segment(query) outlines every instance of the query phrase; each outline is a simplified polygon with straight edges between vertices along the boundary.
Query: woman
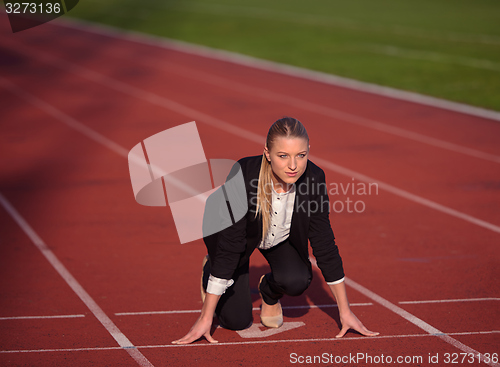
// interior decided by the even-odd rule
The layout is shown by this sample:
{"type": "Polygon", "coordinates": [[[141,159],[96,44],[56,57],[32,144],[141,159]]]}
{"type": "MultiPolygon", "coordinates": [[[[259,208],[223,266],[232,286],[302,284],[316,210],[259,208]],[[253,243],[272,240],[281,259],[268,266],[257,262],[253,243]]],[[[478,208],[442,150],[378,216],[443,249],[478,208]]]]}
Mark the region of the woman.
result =
{"type": "Polygon", "coordinates": [[[204,261],[202,284],[202,297],[204,301],[200,316],[191,329],[184,337],[171,343],[184,344],[193,342],[203,336],[211,343],[217,342],[210,334],[214,314],[217,314],[220,326],[234,330],[244,329],[252,325],[252,306],[249,282],[249,257],[257,247],[271,266],[271,272],[262,276],[258,288],[262,299],[261,322],[266,327],[280,327],[284,321],[279,300],[284,294],[295,296],[302,294],[309,285],[312,278],[312,269],[308,254],[308,239],[319,267],[337,303],[342,327],[337,337],[341,337],[351,328],[366,336],[379,335],[366,329],[351,311],[347,300],[342,263],[334,238],[329,219],[329,204],[324,172],[308,159],[309,149],[309,138],[303,125],[296,119],[285,117],[275,122],[269,130],[263,156],[242,158],[238,163],[245,182],[247,211],[243,218],[214,235],[205,237],[208,254],[204,261]]]}

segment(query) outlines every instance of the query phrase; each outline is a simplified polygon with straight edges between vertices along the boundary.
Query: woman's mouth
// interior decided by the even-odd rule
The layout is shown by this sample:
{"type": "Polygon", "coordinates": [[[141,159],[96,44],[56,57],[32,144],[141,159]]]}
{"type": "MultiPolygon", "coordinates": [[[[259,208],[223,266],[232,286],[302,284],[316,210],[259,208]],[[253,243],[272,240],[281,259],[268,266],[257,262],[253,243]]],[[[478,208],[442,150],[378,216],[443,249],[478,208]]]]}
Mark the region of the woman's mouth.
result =
{"type": "Polygon", "coordinates": [[[290,177],[294,177],[296,176],[298,172],[286,172],[286,174],[290,177]]]}

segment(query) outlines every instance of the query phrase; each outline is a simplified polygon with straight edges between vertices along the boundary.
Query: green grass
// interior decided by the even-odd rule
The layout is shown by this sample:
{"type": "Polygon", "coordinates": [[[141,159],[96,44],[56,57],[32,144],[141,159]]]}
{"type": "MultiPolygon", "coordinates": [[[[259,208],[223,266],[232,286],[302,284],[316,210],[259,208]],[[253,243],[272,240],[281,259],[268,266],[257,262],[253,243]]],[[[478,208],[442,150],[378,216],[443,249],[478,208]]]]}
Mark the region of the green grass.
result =
{"type": "Polygon", "coordinates": [[[393,87],[496,110],[500,110],[500,1],[496,0],[365,0],[250,0],[244,1],[222,0],[189,1],[177,0],[85,0],[71,11],[71,16],[124,28],[209,46],[369,82],[393,87]]]}

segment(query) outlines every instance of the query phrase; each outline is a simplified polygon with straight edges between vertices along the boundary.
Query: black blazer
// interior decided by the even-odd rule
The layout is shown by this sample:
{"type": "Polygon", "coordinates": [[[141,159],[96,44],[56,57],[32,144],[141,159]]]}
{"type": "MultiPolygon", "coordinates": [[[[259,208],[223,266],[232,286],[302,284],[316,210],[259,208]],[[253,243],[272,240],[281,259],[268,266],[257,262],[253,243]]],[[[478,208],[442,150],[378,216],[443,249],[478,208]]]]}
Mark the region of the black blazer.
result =
{"type": "MultiPolygon", "coordinates": [[[[296,183],[296,193],[290,231],[288,240],[297,250],[299,254],[306,264],[311,267],[308,250],[308,239],[311,245],[318,266],[327,282],[331,282],[341,279],[344,275],[342,263],[329,220],[329,204],[328,193],[323,170],[309,160],[306,169],[296,183]]],[[[216,277],[224,279],[231,279],[235,270],[248,262],[250,256],[260,243],[262,238],[262,222],[259,216],[255,217],[256,205],[257,185],[262,156],[254,156],[240,159],[233,169],[240,169],[244,177],[248,208],[246,215],[229,227],[213,235],[204,237],[211,260],[211,274],[216,277]]]]}

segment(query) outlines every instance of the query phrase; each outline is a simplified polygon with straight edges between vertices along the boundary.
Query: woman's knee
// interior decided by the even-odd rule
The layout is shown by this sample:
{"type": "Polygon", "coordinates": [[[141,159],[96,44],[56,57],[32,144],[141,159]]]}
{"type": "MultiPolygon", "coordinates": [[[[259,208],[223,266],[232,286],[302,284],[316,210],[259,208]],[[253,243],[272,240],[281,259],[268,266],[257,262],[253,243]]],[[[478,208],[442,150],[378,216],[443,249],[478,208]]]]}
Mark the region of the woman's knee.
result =
{"type": "Polygon", "coordinates": [[[305,272],[299,273],[295,272],[280,276],[277,280],[275,276],[275,279],[284,291],[284,293],[290,296],[298,296],[302,294],[309,286],[311,282],[312,278],[310,272],[305,272]]]}
{"type": "Polygon", "coordinates": [[[243,295],[240,293],[238,298],[233,294],[234,289],[229,288],[221,298],[216,309],[216,314],[221,327],[232,330],[242,330],[248,328],[253,323],[252,304],[250,290],[243,295]]]}
{"type": "Polygon", "coordinates": [[[226,329],[233,330],[242,330],[250,327],[253,322],[253,317],[251,313],[235,314],[233,314],[221,316],[223,315],[218,316],[220,326],[226,329]]]}

